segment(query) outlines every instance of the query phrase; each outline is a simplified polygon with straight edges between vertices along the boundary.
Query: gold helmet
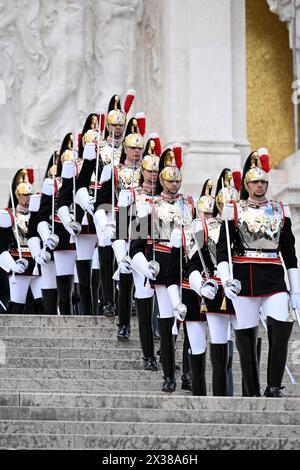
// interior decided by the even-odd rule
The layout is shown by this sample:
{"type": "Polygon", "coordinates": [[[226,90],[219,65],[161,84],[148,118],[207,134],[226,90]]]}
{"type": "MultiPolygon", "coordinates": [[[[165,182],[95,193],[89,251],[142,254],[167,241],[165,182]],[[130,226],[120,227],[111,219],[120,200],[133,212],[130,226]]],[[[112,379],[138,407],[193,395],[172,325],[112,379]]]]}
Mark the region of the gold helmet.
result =
{"type": "Polygon", "coordinates": [[[166,181],[182,181],[181,167],[182,165],[182,149],[179,144],[175,144],[172,148],[168,148],[162,153],[160,161],[160,173],[159,177],[161,181],[165,180],[166,181]]]}
{"type": "Polygon", "coordinates": [[[138,122],[139,121],[135,118],[131,118],[129,122],[128,123],[125,134],[124,146],[131,148],[138,148],[142,149],[144,146],[144,141],[143,137],[139,131],[138,122]]]}
{"type": "Polygon", "coordinates": [[[264,181],[268,182],[269,180],[268,175],[269,169],[270,171],[268,150],[265,148],[261,148],[255,151],[250,154],[250,160],[247,164],[251,163],[249,169],[246,171],[244,179],[245,184],[252,181],[264,181]]]}
{"type": "Polygon", "coordinates": [[[32,169],[22,169],[17,172],[17,173],[14,180],[15,182],[15,194],[16,196],[21,195],[29,195],[33,194],[33,187],[32,185],[34,181],[34,173],[32,169]]]}
{"type": "Polygon", "coordinates": [[[118,95],[114,95],[110,103],[109,108],[109,109],[106,120],[108,126],[110,124],[115,125],[125,125],[126,123],[126,116],[121,109],[120,103],[120,99],[118,95]],[[112,110],[110,107],[113,106],[112,110]]]}
{"type": "Polygon", "coordinates": [[[214,198],[211,194],[213,186],[213,183],[211,179],[207,179],[203,186],[203,188],[201,194],[197,202],[197,208],[199,213],[208,214],[213,214],[214,208],[215,199],[214,198]]]}
{"type": "Polygon", "coordinates": [[[270,170],[270,167],[268,151],[266,148],[259,148],[259,149],[251,153],[248,157],[245,163],[243,171],[242,185],[241,194],[241,199],[245,200],[249,196],[247,188],[247,183],[255,181],[263,181],[267,183],[269,182],[268,174],[270,170]]]}
{"type": "MultiPolygon", "coordinates": [[[[218,180],[215,198],[215,203],[218,211],[221,212],[222,210],[222,205],[226,203],[230,203],[231,201],[235,201],[235,202],[239,201],[239,190],[235,187],[234,182],[233,174],[230,169],[227,168],[222,171],[220,176],[218,180]]],[[[239,173],[238,171],[234,173],[239,173]]]]}
{"type": "Polygon", "coordinates": [[[156,134],[152,134],[146,144],[146,145],[143,158],[141,163],[142,169],[152,172],[158,172],[159,170],[159,166],[161,150],[160,141],[159,136],[156,134]]]}

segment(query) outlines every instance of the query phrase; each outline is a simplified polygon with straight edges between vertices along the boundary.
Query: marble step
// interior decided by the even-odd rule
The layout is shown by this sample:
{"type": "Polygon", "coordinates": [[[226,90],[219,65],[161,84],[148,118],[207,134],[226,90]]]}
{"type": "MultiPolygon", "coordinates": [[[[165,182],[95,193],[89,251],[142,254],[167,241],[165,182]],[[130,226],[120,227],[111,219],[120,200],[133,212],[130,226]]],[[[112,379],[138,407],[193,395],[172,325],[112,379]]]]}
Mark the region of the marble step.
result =
{"type": "MultiPolygon", "coordinates": [[[[128,347],[127,343],[123,344],[123,343],[116,347],[107,347],[104,345],[99,346],[99,348],[53,348],[49,347],[43,348],[36,347],[20,348],[5,348],[5,353],[1,354],[1,363],[14,358],[59,359],[79,359],[98,360],[107,358],[108,359],[122,359],[130,361],[134,361],[141,360],[142,356],[142,352],[139,346],[132,348],[128,347]]],[[[296,368],[299,368],[300,360],[300,351],[294,349],[292,344],[288,355],[288,364],[292,365],[296,368]]],[[[261,366],[267,361],[268,354],[267,350],[263,350],[261,354],[261,366]]],[[[177,344],[176,351],[176,356],[177,360],[181,360],[182,354],[182,348],[177,344]]],[[[234,361],[238,361],[239,356],[237,351],[235,349],[233,357],[234,361]]],[[[155,354],[156,356],[159,349],[159,344],[155,349],[155,354]]],[[[110,346],[114,346],[112,343],[111,341],[110,346]]],[[[207,361],[209,363],[209,356],[207,361]]]]}
{"type": "MultiPolygon", "coordinates": [[[[38,348],[36,347],[62,348],[78,348],[82,349],[89,348],[100,348],[103,344],[103,339],[104,338],[106,339],[110,336],[102,333],[103,337],[103,338],[84,338],[86,337],[78,338],[62,337],[54,338],[50,338],[42,335],[42,330],[40,337],[32,337],[27,335],[23,337],[0,337],[7,347],[11,348],[16,347],[31,347],[38,348]]],[[[111,343],[117,347],[135,348],[138,341],[138,346],[140,346],[139,335],[136,333],[131,335],[129,341],[126,342],[117,340],[114,334],[111,337],[111,343]]],[[[290,348],[294,350],[298,347],[300,352],[300,340],[295,340],[292,336],[290,344],[290,348]]],[[[267,339],[263,338],[262,343],[262,350],[265,351],[268,349],[268,343],[267,339]]],[[[175,342],[181,346],[183,344],[182,337],[179,337],[177,342],[175,342]]],[[[154,343],[159,346],[159,340],[154,343]]]]}
{"type": "Polygon", "coordinates": [[[82,450],[86,449],[105,450],[154,450],[183,450],[187,451],[204,450],[300,450],[300,439],[288,438],[261,438],[249,437],[243,438],[230,436],[229,438],[202,436],[185,437],[179,436],[149,436],[147,433],[145,436],[119,435],[104,435],[100,436],[90,435],[72,435],[58,434],[54,435],[8,434],[0,435],[0,449],[41,449],[39,450],[54,449],[69,450],[73,449],[82,450]]]}
{"type": "MultiPolygon", "coordinates": [[[[159,392],[163,385],[162,374],[157,374],[154,376],[150,374],[147,378],[137,379],[97,379],[50,379],[36,378],[32,379],[22,378],[18,379],[8,378],[0,378],[0,391],[24,391],[73,392],[107,392],[116,391],[126,393],[126,391],[140,391],[149,392],[154,391],[159,392]]],[[[285,396],[300,396],[300,384],[294,385],[286,383],[285,396]]],[[[235,395],[241,395],[241,383],[234,383],[234,391],[235,395]]],[[[207,386],[208,394],[212,393],[211,381],[207,380],[207,386]]],[[[178,389],[181,387],[180,374],[177,374],[178,389]]],[[[264,381],[260,385],[264,390],[264,381]]]]}
{"type": "Polygon", "coordinates": [[[263,438],[273,438],[300,439],[300,425],[287,425],[243,424],[195,423],[165,423],[161,421],[151,423],[147,422],[113,422],[109,421],[103,422],[66,421],[16,420],[0,420],[0,435],[29,434],[37,434],[92,435],[99,437],[104,435],[143,436],[153,436],[158,435],[166,437],[171,435],[175,432],[176,437],[191,437],[196,436],[200,437],[213,436],[216,438],[224,438],[235,437],[244,438],[248,437],[263,438]]]}
{"type": "Polygon", "coordinates": [[[73,392],[22,392],[10,391],[8,392],[0,391],[0,406],[29,406],[71,408],[69,407],[102,408],[118,408],[145,409],[192,410],[207,410],[212,411],[216,410],[249,412],[254,411],[280,412],[284,411],[291,412],[298,412],[300,409],[300,398],[293,397],[284,399],[263,398],[223,397],[194,397],[185,393],[166,394],[162,393],[144,392],[119,392],[111,391],[109,395],[104,392],[95,393],[83,392],[85,393],[73,392]]]}
{"type": "Polygon", "coordinates": [[[266,411],[262,410],[258,411],[253,410],[246,412],[239,410],[230,410],[216,409],[212,410],[184,409],[172,410],[168,409],[126,408],[114,408],[78,407],[70,408],[39,406],[0,406],[0,420],[40,420],[63,421],[109,421],[148,422],[150,423],[160,421],[166,423],[197,423],[260,424],[265,425],[269,424],[284,425],[300,425],[300,411],[266,411]]]}
{"type": "MultiPolygon", "coordinates": [[[[117,331],[117,322],[115,322],[108,327],[104,325],[95,325],[91,326],[83,323],[77,326],[73,326],[72,323],[67,323],[62,326],[58,325],[52,326],[53,325],[41,326],[26,326],[22,325],[18,326],[13,325],[11,326],[0,326],[0,338],[14,337],[17,338],[35,337],[40,338],[41,336],[45,338],[104,338],[108,336],[116,337],[117,331]]],[[[300,340],[300,331],[297,325],[295,327],[292,336],[293,340],[300,340]]],[[[137,328],[132,328],[132,336],[138,337],[138,332],[137,328]]],[[[260,335],[266,340],[266,333],[261,331],[260,335]]],[[[180,332],[178,339],[181,339],[184,335],[180,332]]]]}
{"type": "MultiPolygon", "coordinates": [[[[160,364],[158,371],[145,371],[142,367],[141,361],[136,369],[132,367],[118,369],[117,367],[93,369],[75,369],[27,368],[10,368],[0,367],[0,379],[6,379],[19,378],[32,379],[36,378],[41,379],[71,379],[80,380],[84,379],[101,380],[112,379],[117,380],[121,380],[125,379],[130,380],[150,380],[157,379],[157,376],[161,377],[162,371],[160,364]]],[[[241,372],[238,364],[235,364],[234,371],[234,382],[238,384],[241,379],[241,372]]],[[[210,381],[212,372],[210,363],[207,363],[206,376],[208,381],[210,381]]],[[[300,373],[298,374],[293,374],[296,380],[300,383],[300,373]]],[[[288,376],[285,374],[283,382],[285,383],[289,383],[288,376]]],[[[261,372],[262,377],[260,378],[264,379],[263,375],[267,372],[265,367],[261,372]]],[[[180,370],[177,375],[181,376],[180,370]]],[[[114,364],[117,366],[118,362],[114,364]]]]}

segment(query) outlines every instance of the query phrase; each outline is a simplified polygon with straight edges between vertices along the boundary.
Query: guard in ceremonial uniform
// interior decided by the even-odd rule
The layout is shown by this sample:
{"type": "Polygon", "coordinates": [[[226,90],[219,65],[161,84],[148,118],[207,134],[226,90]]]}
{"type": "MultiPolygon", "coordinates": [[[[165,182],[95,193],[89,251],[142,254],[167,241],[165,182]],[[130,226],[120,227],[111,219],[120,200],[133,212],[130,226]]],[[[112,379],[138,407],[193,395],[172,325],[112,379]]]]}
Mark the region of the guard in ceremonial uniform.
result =
{"type": "Polygon", "coordinates": [[[174,308],[167,291],[167,287],[171,249],[170,239],[173,228],[184,225],[189,225],[193,217],[193,204],[192,199],[179,193],[182,178],[180,170],[181,164],[181,146],[165,149],[160,159],[159,176],[156,191],[157,195],[153,198],[152,213],[149,217],[153,217],[154,231],[150,231],[151,238],[140,238],[132,242],[131,247],[132,268],[147,278],[149,278],[155,287],[159,309],[160,348],[161,360],[164,376],[162,391],[170,393],[174,392],[176,388],[175,369],[175,351],[172,331],[174,320],[174,308]]]}
{"type": "Polygon", "coordinates": [[[293,323],[289,309],[289,297],[284,277],[284,268],[281,261],[280,254],[286,267],[290,285],[290,300],[293,308],[300,308],[297,262],[295,251],[295,239],[292,232],[290,211],[280,203],[267,199],[269,160],[267,149],[263,148],[251,153],[245,164],[242,179],[241,200],[230,205],[224,205],[223,218],[217,250],[218,271],[220,275],[226,296],[232,300],[237,318],[236,343],[240,358],[245,394],[249,396],[260,396],[260,386],[256,348],[259,314],[261,307],[267,318],[269,344],[266,397],[282,397],[281,384],[287,357],[289,339],[292,331],[293,323]],[[233,276],[231,272],[231,252],[233,265],[233,276]]]}
{"type": "MultiPolygon", "coordinates": [[[[129,241],[131,237],[131,230],[134,218],[134,200],[135,190],[140,187],[141,175],[141,159],[143,154],[144,144],[143,136],[145,132],[145,119],[140,119],[131,118],[126,129],[122,155],[118,166],[115,166],[114,172],[116,185],[112,189],[112,184],[111,171],[109,172],[108,166],[103,170],[102,177],[107,173],[109,178],[108,183],[109,192],[104,186],[99,192],[100,196],[105,203],[110,203],[112,199],[112,191],[115,195],[114,198],[117,205],[115,215],[112,215],[112,222],[116,217],[116,232],[115,239],[112,245],[118,266],[118,271],[114,277],[118,282],[118,304],[119,326],[117,337],[120,340],[128,340],[130,333],[131,301],[131,294],[133,281],[130,262],[126,262],[126,258],[129,254],[129,241]],[[108,197],[105,201],[105,193],[108,197]]],[[[105,238],[107,237],[107,227],[109,230],[109,222],[104,225],[105,215],[103,209],[99,209],[95,215],[97,230],[101,230],[105,238]]]]}
{"type": "MultiPolygon", "coordinates": [[[[135,304],[137,309],[140,341],[143,354],[144,370],[157,371],[158,369],[154,352],[154,345],[152,324],[153,302],[154,289],[149,285],[145,285],[145,277],[133,269],[132,271],[135,287],[135,304]]],[[[148,216],[147,209],[148,203],[152,201],[155,194],[159,168],[159,161],[161,153],[161,147],[160,140],[157,134],[152,134],[146,144],[141,166],[141,186],[136,189],[135,193],[137,212],[137,216],[143,218],[148,216]]]]}
{"type": "MultiPolygon", "coordinates": [[[[197,250],[187,263],[187,272],[191,288],[199,295],[202,310],[206,315],[211,338],[210,353],[212,368],[212,384],[214,396],[226,396],[229,392],[227,380],[228,352],[228,333],[231,323],[235,323],[235,312],[231,301],[225,298],[220,279],[217,272],[216,251],[221,225],[221,215],[223,204],[232,200],[238,201],[239,194],[236,188],[231,185],[232,175],[230,169],[224,169],[219,178],[217,185],[215,198],[211,197],[212,183],[211,179],[205,182],[201,195],[197,203],[197,211],[200,218],[197,229],[203,231],[204,246],[201,250],[202,261],[197,250]],[[222,180],[225,188],[222,192],[222,180]]],[[[190,354],[192,375],[196,377],[201,370],[201,356],[190,354]]]]}
{"type": "Polygon", "coordinates": [[[60,218],[57,213],[57,202],[59,193],[62,183],[62,179],[61,175],[63,162],[73,160],[73,133],[68,133],[64,138],[60,149],[57,167],[51,168],[50,173],[51,177],[46,178],[43,183],[41,204],[38,216],[39,220],[38,227],[38,232],[43,242],[44,246],[54,251],[54,258],[59,309],[61,315],[68,315],[72,314],[72,295],[74,280],[74,274],[76,255],[75,244],[70,242],[70,234],[65,228],[60,218]]]}
{"type": "Polygon", "coordinates": [[[31,250],[27,240],[33,236],[33,231],[29,231],[30,210],[29,206],[30,198],[33,193],[33,170],[20,169],[16,174],[12,183],[12,192],[13,202],[10,197],[8,208],[0,211],[0,267],[8,273],[12,273],[9,277],[10,293],[10,313],[17,314],[23,313],[26,302],[27,293],[30,288],[34,298],[34,311],[37,313],[43,313],[42,309],[41,288],[41,280],[39,268],[37,264],[39,260],[31,250]]]}
{"type": "MultiPolygon", "coordinates": [[[[106,118],[106,131],[104,140],[96,135],[92,136],[88,141],[85,138],[83,156],[84,160],[83,167],[77,181],[77,185],[76,202],[85,210],[92,215],[99,204],[111,203],[112,196],[110,190],[111,186],[107,181],[111,178],[112,168],[112,160],[114,168],[119,165],[123,148],[122,144],[124,137],[124,132],[126,121],[126,114],[128,113],[134,97],[134,93],[128,92],[124,104],[124,113],[121,109],[120,99],[118,95],[114,95],[110,101],[106,118]],[[102,179],[102,173],[103,169],[106,165],[110,166],[102,179]],[[99,158],[97,163],[97,147],[99,144],[99,158]],[[100,190],[103,185],[103,188],[100,196],[100,190]],[[91,199],[90,194],[94,197],[91,199]],[[88,187],[90,191],[89,195],[88,187]]],[[[98,248],[101,280],[101,284],[103,299],[103,314],[106,316],[114,316],[116,311],[113,292],[113,252],[110,238],[101,234],[102,230],[100,227],[98,233],[98,248]]],[[[104,226],[107,221],[102,212],[104,226]]]]}

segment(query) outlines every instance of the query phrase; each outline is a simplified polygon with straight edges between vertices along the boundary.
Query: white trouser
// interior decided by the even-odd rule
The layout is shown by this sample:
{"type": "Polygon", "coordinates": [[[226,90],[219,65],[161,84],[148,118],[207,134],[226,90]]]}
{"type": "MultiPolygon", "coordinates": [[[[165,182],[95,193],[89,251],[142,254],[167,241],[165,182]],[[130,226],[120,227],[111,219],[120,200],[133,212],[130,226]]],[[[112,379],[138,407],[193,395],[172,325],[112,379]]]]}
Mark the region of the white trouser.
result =
{"type": "Polygon", "coordinates": [[[76,257],[76,251],[74,250],[62,250],[60,251],[54,251],[54,258],[57,275],[57,276],[72,275],[74,274],[74,270],[76,257]]]}
{"type": "Polygon", "coordinates": [[[259,321],[259,312],[261,307],[266,316],[269,316],[279,321],[283,321],[284,322],[289,321],[288,302],[288,294],[284,292],[265,297],[241,297],[239,296],[232,301],[235,309],[237,321],[237,329],[244,329],[256,327],[259,321]]]}
{"type": "Polygon", "coordinates": [[[153,297],[154,293],[154,289],[147,287],[145,287],[145,277],[142,275],[133,270],[132,272],[135,288],[135,298],[140,299],[153,297]]]}
{"type": "Polygon", "coordinates": [[[173,307],[170,300],[168,292],[166,286],[162,285],[155,285],[155,291],[156,293],[159,310],[159,318],[173,318],[174,316],[173,307]]]}
{"type": "Polygon", "coordinates": [[[219,314],[212,314],[210,313],[206,315],[210,334],[211,342],[214,344],[225,344],[230,338],[230,324],[232,324],[233,328],[236,328],[236,319],[233,315],[219,314]]]}
{"type": "Polygon", "coordinates": [[[42,294],[41,290],[42,280],[41,276],[32,276],[22,275],[20,276],[9,276],[10,293],[10,297],[11,301],[17,303],[21,304],[25,304],[28,291],[30,286],[34,299],[42,298],[42,294]]]}
{"type": "Polygon", "coordinates": [[[41,270],[42,276],[41,275],[42,281],[42,289],[55,289],[57,288],[56,279],[56,270],[54,261],[50,261],[50,262],[45,265],[46,266],[41,266],[41,270]]]}
{"type": "Polygon", "coordinates": [[[76,246],[77,260],[91,260],[93,257],[94,252],[96,244],[97,244],[97,238],[96,234],[87,234],[85,235],[80,235],[76,236],[75,241],[76,246]]]}
{"type": "Polygon", "coordinates": [[[206,340],[207,322],[197,322],[187,321],[186,324],[187,332],[190,345],[190,354],[196,355],[204,353],[206,349],[206,340]]]}

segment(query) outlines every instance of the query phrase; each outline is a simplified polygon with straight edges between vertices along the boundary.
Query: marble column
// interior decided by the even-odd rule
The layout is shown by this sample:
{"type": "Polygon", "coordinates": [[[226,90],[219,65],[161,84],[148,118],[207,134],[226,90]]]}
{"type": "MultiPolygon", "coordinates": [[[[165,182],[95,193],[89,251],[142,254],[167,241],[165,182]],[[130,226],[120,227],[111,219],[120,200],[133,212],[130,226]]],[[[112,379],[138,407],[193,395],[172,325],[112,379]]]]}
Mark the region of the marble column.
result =
{"type": "Polygon", "coordinates": [[[247,147],[246,132],[245,54],[245,33],[244,2],[227,0],[189,0],[185,2],[178,0],[164,0],[162,7],[162,18],[168,18],[168,21],[162,21],[163,75],[163,105],[162,136],[170,143],[178,141],[184,144],[184,188],[196,195],[198,194],[205,179],[209,177],[216,178],[219,172],[226,166],[239,168],[241,160],[241,149],[247,147]]]}

